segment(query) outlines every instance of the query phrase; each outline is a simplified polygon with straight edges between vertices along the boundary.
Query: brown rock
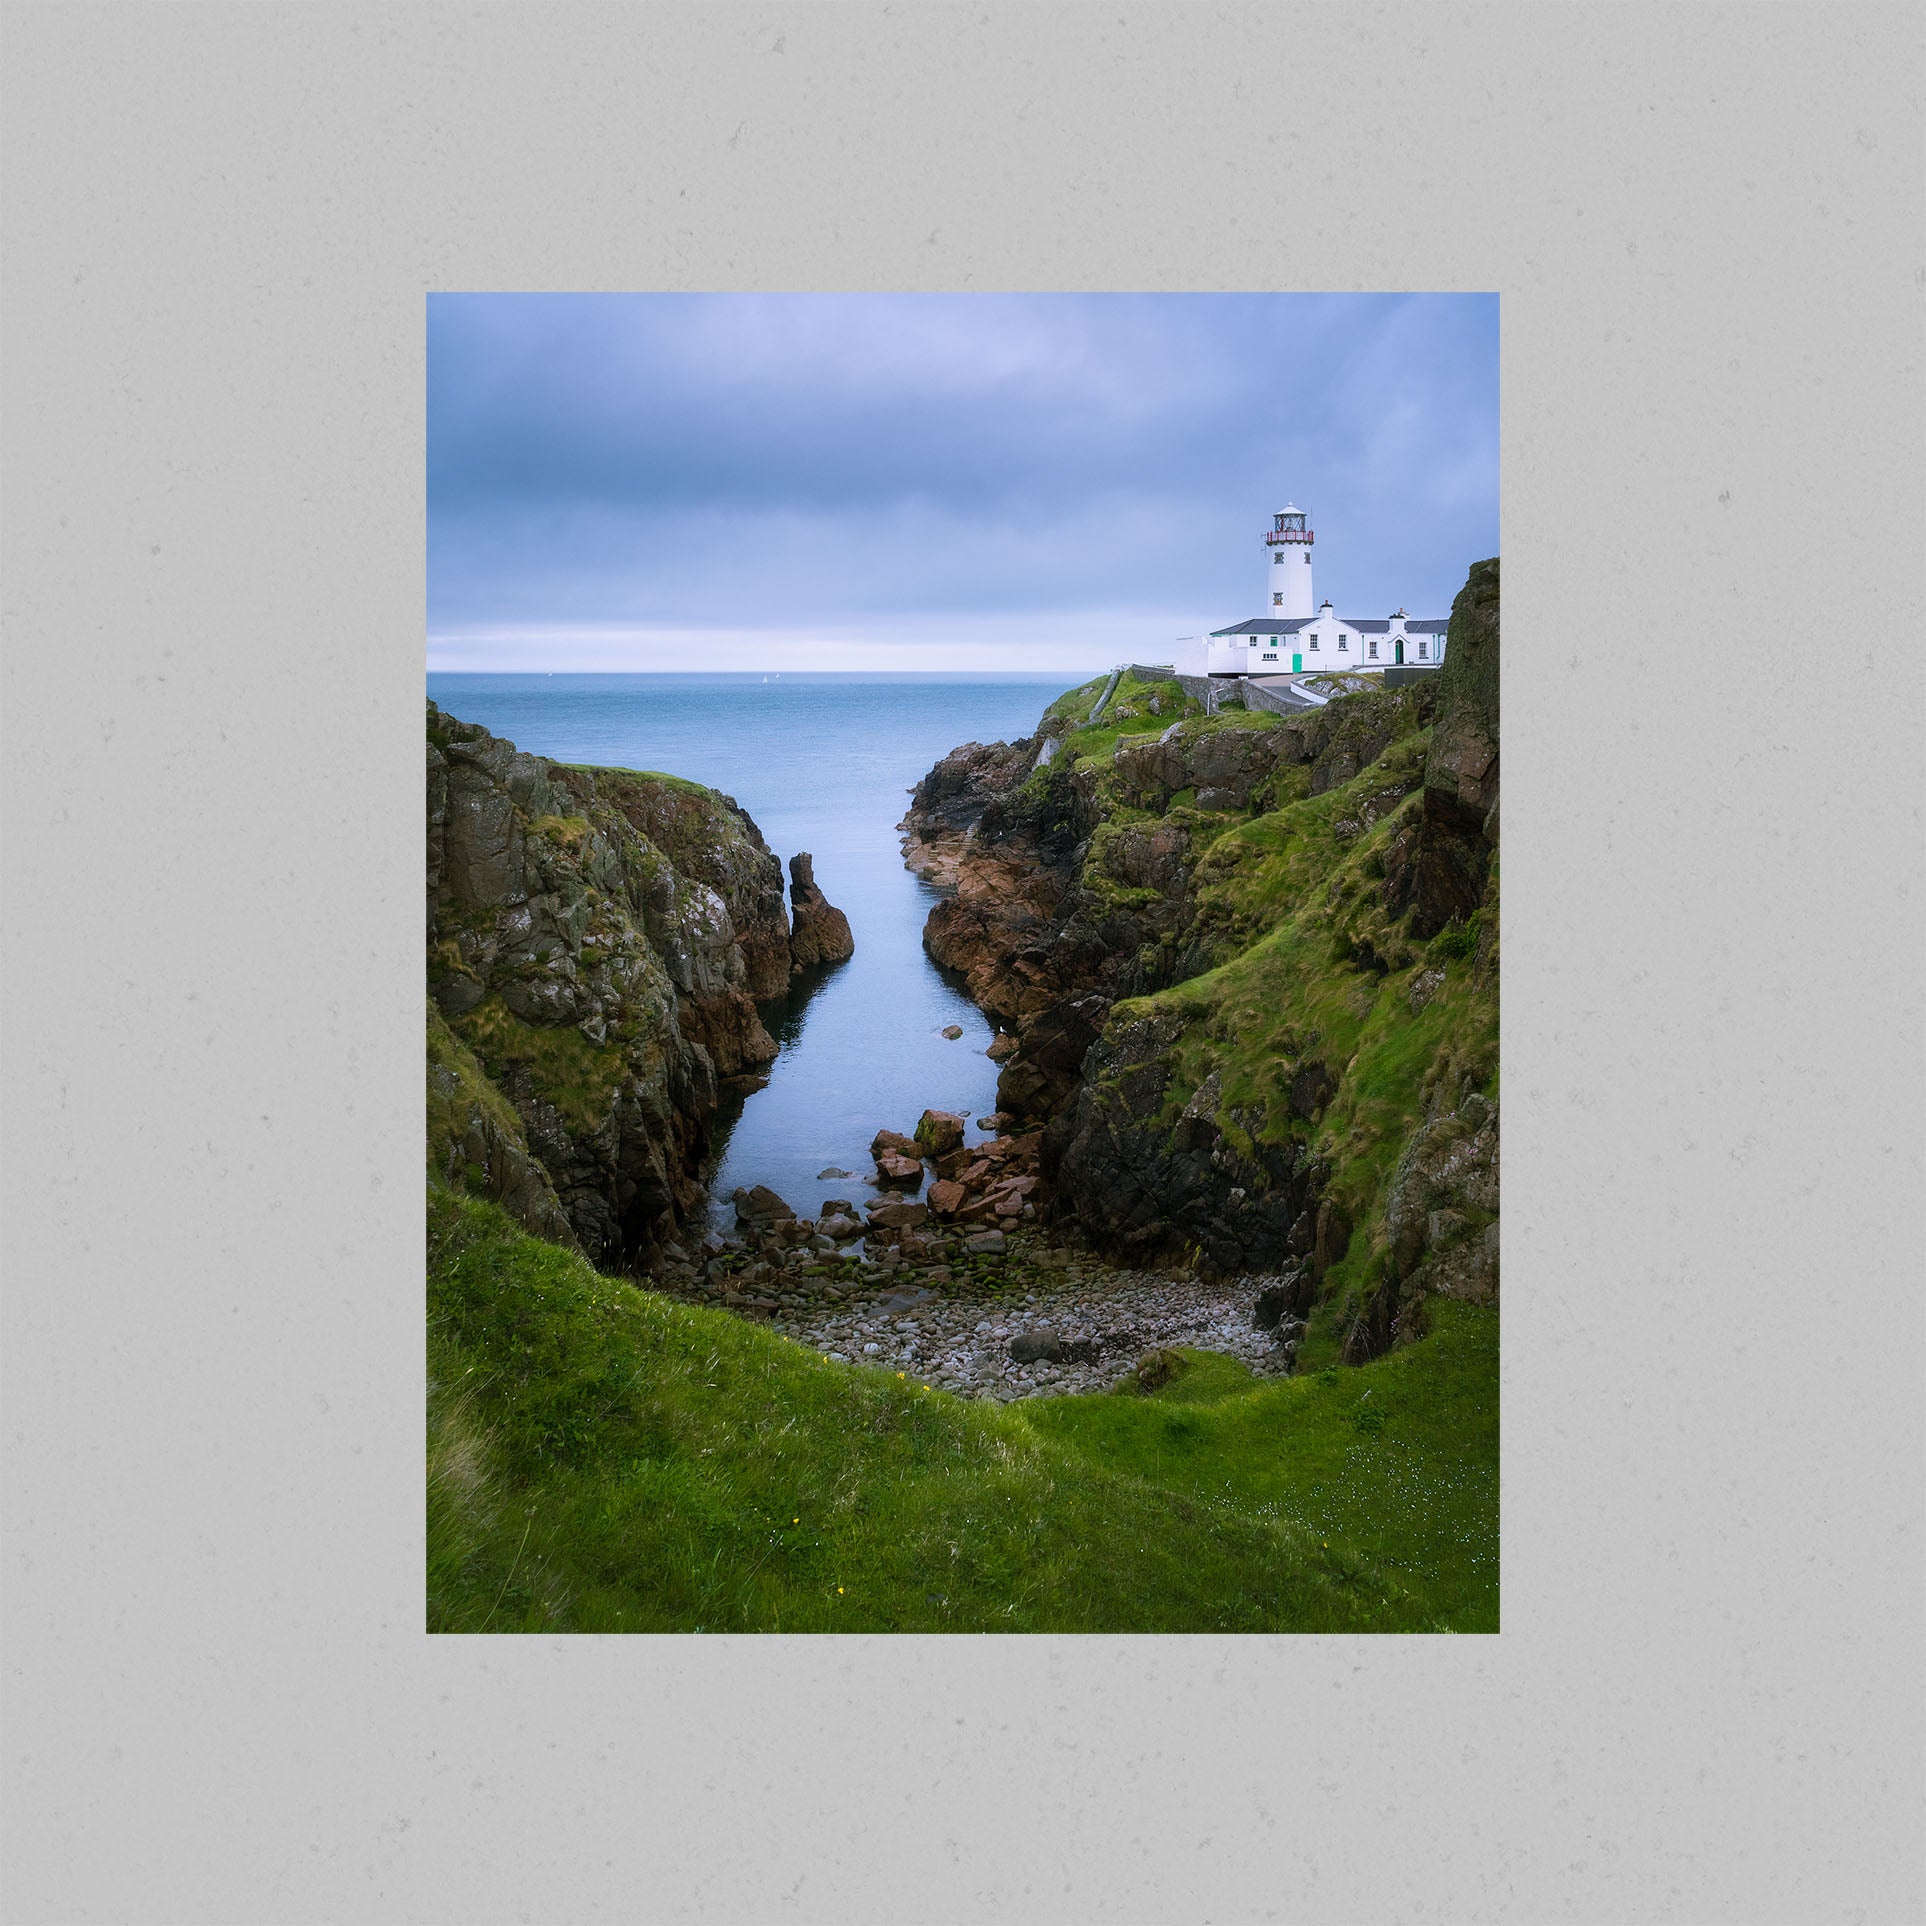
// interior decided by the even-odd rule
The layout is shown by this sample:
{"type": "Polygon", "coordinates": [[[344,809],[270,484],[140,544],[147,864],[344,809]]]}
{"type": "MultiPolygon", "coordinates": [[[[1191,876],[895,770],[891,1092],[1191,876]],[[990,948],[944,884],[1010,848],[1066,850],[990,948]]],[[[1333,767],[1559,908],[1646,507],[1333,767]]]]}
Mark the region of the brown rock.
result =
{"type": "Polygon", "coordinates": [[[915,1141],[919,1154],[935,1158],[961,1147],[964,1135],[964,1119],[951,1113],[926,1109],[915,1128],[915,1141]]]}
{"type": "Polygon", "coordinates": [[[826,901],[813,876],[813,858],[807,853],[798,853],[790,861],[792,930],[790,943],[793,969],[798,972],[811,967],[847,960],[853,953],[853,940],[845,914],[826,901]]]}
{"type": "Polygon", "coordinates": [[[733,1197],[739,1222],[746,1221],[759,1227],[770,1226],[782,1221],[794,1221],[796,1213],[779,1196],[766,1186],[759,1185],[747,1190],[739,1190],[733,1197]]]}
{"type": "Polygon", "coordinates": [[[879,1160],[886,1152],[920,1159],[921,1151],[914,1138],[886,1129],[879,1131],[873,1139],[870,1148],[872,1156],[879,1160]]]}
{"type": "Polygon", "coordinates": [[[920,1160],[886,1151],[877,1161],[880,1182],[891,1188],[919,1189],[923,1180],[924,1170],[920,1160]]]}
{"type": "Polygon", "coordinates": [[[928,1220],[929,1208],[921,1202],[903,1200],[876,1205],[870,1209],[867,1220],[870,1225],[888,1229],[902,1229],[921,1224],[928,1220]]]}
{"type": "Polygon", "coordinates": [[[1006,1033],[999,1033],[984,1052],[992,1061],[1000,1063],[1015,1053],[1018,1047],[1016,1038],[1006,1033]]]}
{"type": "Polygon", "coordinates": [[[927,1194],[927,1201],[931,1210],[940,1217],[950,1217],[964,1204],[967,1194],[961,1183],[950,1180],[941,1180],[932,1184],[927,1194]]]}

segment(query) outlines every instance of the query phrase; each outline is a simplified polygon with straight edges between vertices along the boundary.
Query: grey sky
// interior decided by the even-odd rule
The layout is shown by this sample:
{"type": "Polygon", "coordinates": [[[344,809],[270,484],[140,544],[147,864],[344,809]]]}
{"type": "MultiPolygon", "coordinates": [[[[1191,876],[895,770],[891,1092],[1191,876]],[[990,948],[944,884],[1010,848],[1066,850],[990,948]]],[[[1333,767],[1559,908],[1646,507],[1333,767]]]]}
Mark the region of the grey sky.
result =
{"type": "Polygon", "coordinates": [[[1471,561],[1497,552],[1497,297],[1228,295],[444,295],[428,301],[429,665],[438,669],[1096,667],[1128,656],[1169,658],[1174,638],[1257,615],[1265,585],[1261,531],[1288,496],[1314,512],[1317,593],[1347,614],[1444,614],[1471,561]]]}

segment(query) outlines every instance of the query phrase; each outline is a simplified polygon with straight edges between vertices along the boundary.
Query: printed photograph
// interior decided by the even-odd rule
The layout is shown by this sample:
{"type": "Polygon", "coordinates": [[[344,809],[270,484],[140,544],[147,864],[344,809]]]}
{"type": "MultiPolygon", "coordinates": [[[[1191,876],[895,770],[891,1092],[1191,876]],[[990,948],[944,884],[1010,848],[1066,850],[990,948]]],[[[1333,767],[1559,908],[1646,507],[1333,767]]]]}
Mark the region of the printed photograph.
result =
{"type": "Polygon", "coordinates": [[[1499,303],[1496,295],[473,294],[427,301],[426,1624],[430,1632],[1496,1632],[1499,1628],[1499,303]]]}

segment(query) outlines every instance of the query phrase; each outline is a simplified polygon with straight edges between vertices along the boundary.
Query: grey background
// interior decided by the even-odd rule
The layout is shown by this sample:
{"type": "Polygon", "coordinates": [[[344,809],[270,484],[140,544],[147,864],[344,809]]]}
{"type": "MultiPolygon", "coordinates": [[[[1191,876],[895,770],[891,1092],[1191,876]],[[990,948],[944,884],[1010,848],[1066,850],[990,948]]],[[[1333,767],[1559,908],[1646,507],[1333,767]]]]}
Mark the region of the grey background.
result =
{"type": "Polygon", "coordinates": [[[1898,9],[767,6],[700,7],[10,7],[5,42],[5,1541],[8,1917],[23,1921],[1920,1919],[1920,1785],[1922,213],[1921,15],[1898,9]],[[1508,893],[1504,1633],[1488,1640],[426,1640],[420,1629],[420,801],[423,294],[432,288],[1499,288],[1504,329],[1508,893]]]}

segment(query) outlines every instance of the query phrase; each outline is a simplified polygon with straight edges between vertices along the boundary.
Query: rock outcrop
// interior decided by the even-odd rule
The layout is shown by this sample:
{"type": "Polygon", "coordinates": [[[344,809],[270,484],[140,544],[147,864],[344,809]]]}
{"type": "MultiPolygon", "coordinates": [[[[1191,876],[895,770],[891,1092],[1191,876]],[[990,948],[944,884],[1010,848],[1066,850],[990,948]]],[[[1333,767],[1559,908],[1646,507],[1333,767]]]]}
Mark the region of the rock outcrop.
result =
{"type": "Polygon", "coordinates": [[[828,902],[815,881],[811,854],[797,853],[790,861],[791,891],[791,924],[790,949],[794,973],[850,959],[855,950],[847,916],[828,902]]]}
{"type": "Polygon", "coordinates": [[[604,1268],[645,1268],[697,1208],[720,1080],[756,1072],[777,1054],[757,1002],[786,992],[794,967],[780,864],[749,817],[728,797],[676,778],[554,764],[443,713],[427,704],[427,946],[430,1001],[430,1165],[440,1179],[495,1196],[539,1234],[575,1244],[604,1268]]]}
{"type": "MultiPolygon", "coordinates": [[[[1429,1294],[1495,1301],[1498,562],[1477,564],[1454,606],[1446,663],[1438,675],[1398,690],[1369,687],[1301,715],[1192,715],[1090,729],[1087,691],[1054,704],[1032,744],[965,745],[923,779],[905,822],[907,862],[952,893],[931,912],[924,940],[1017,1046],[1004,1049],[997,1107],[1017,1124],[1043,1125],[1040,1205],[1116,1255],[1140,1262],[1189,1256],[1209,1270],[1282,1273],[1281,1322],[1318,1313],[1357,1359],[1416,1329],[1429,1294]]],[[[946,1216],[952,1199],[940,1182],[930,1200],[946,1216]]]]}

